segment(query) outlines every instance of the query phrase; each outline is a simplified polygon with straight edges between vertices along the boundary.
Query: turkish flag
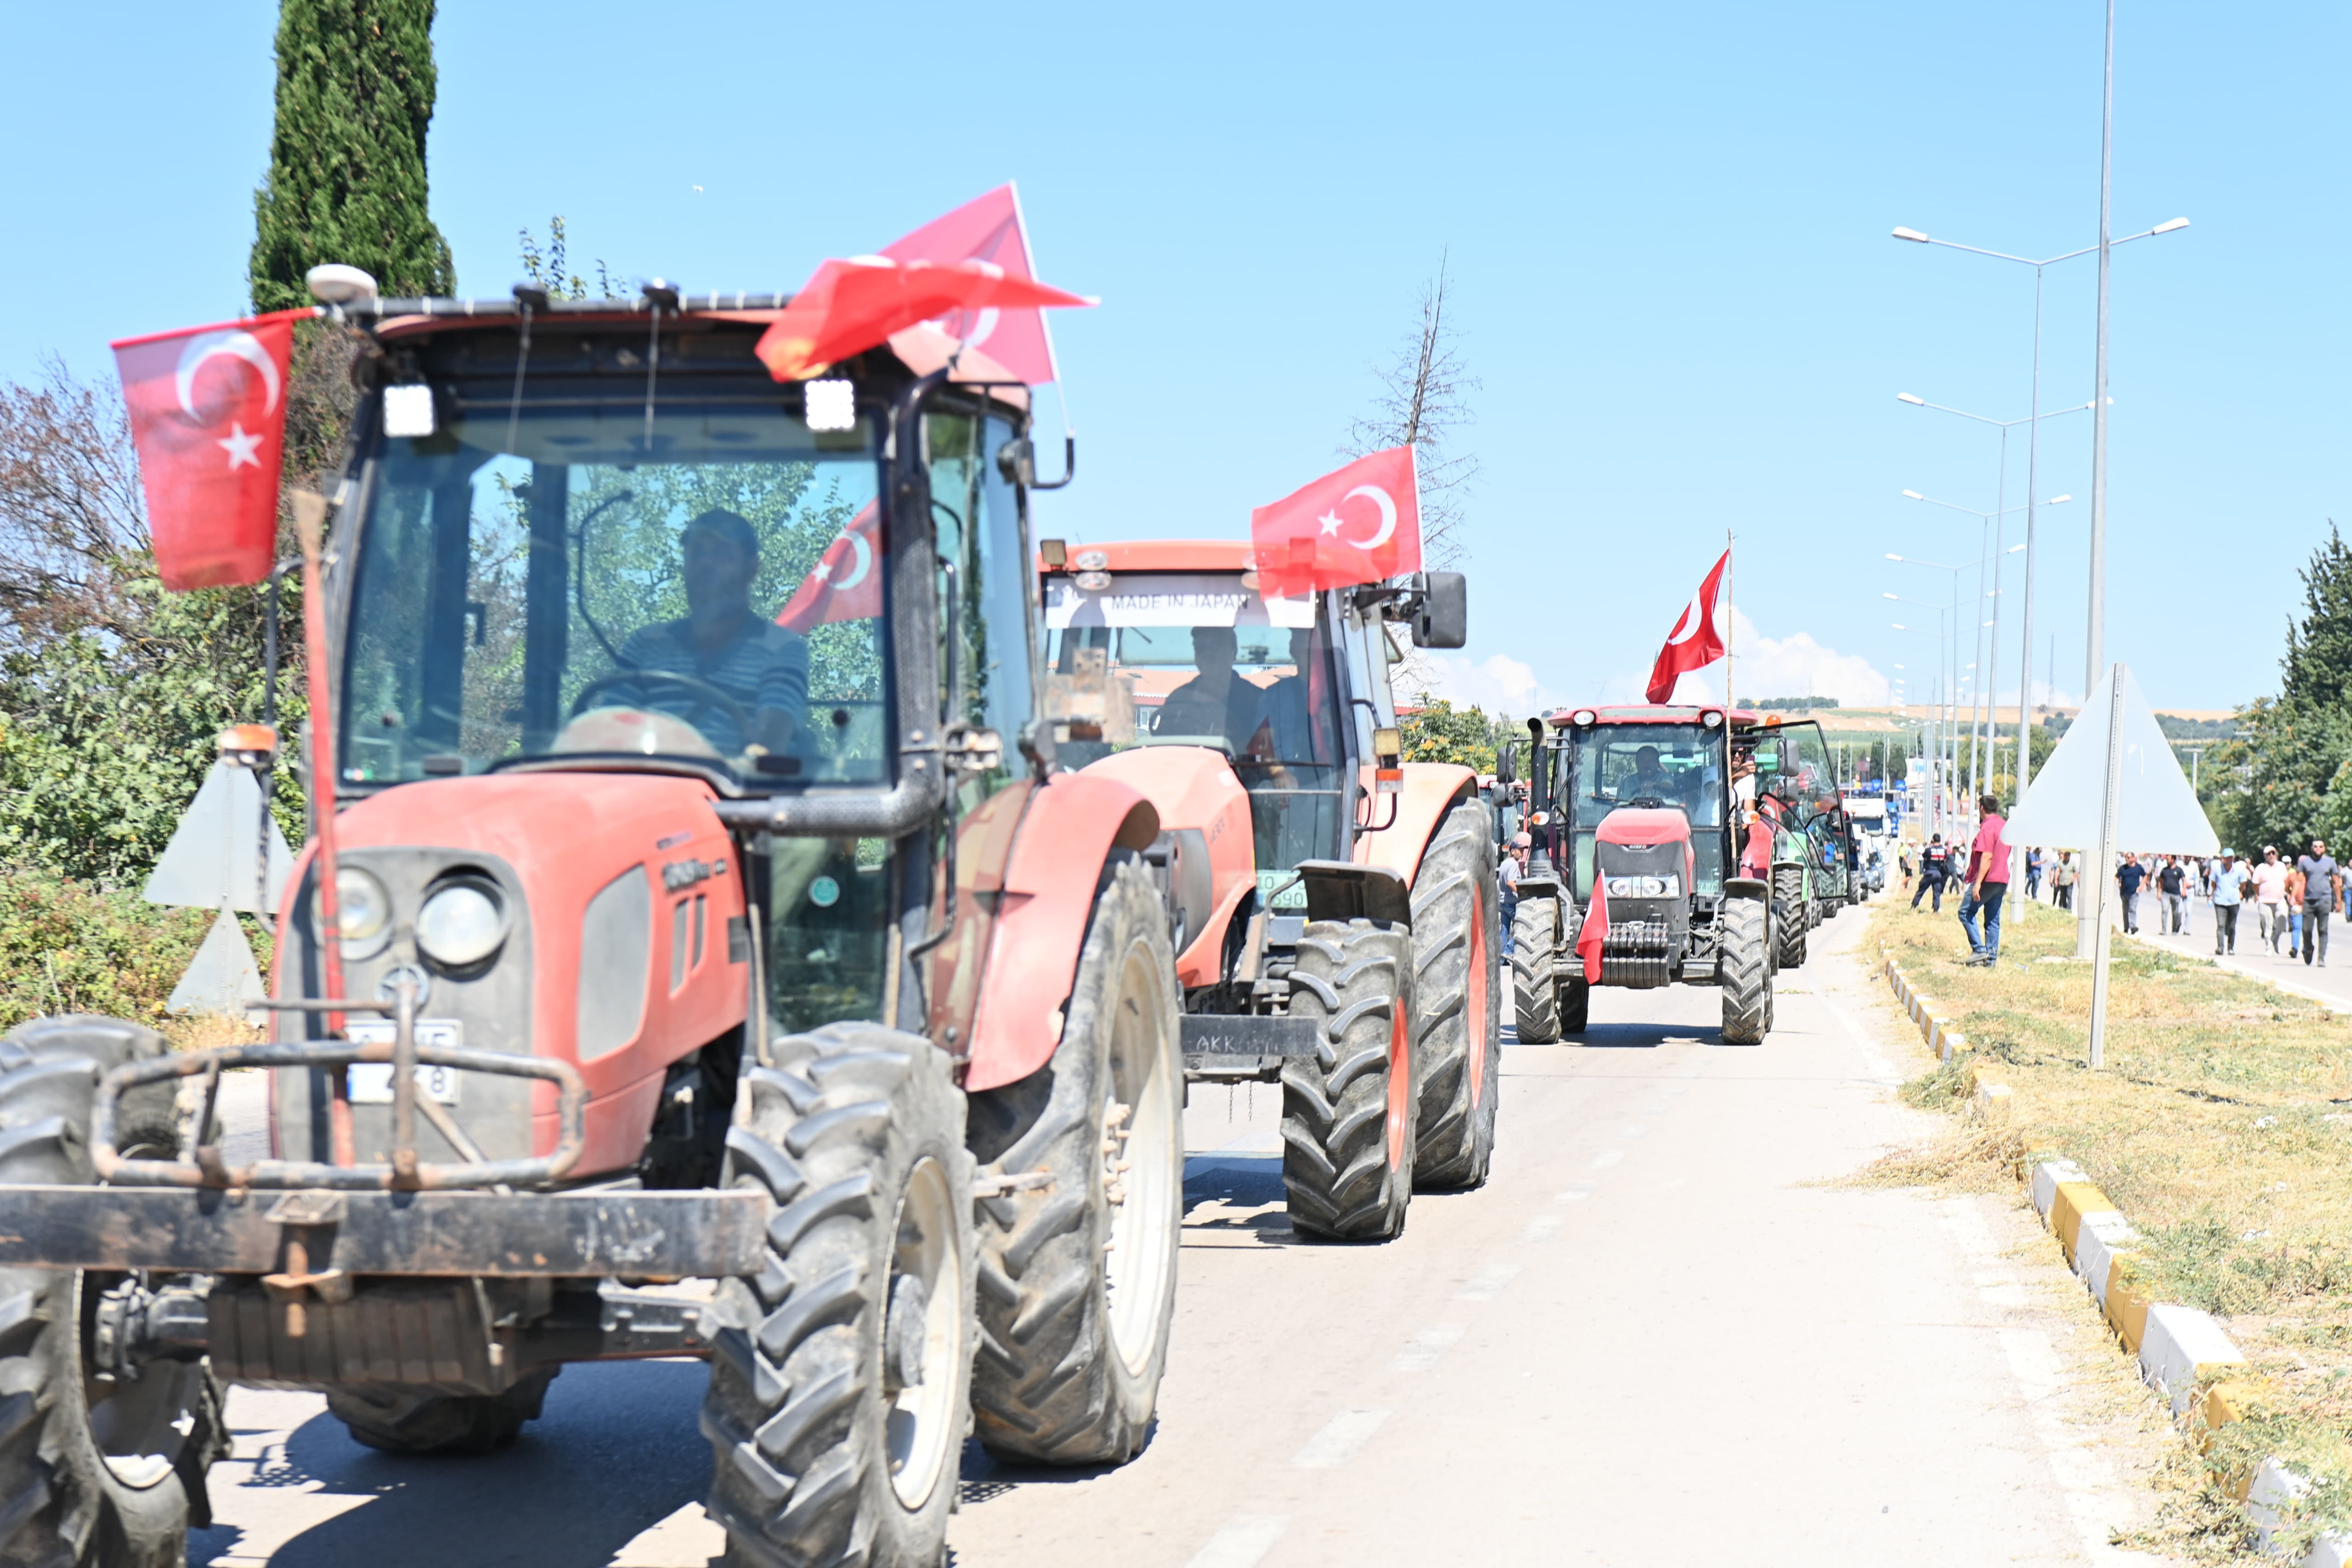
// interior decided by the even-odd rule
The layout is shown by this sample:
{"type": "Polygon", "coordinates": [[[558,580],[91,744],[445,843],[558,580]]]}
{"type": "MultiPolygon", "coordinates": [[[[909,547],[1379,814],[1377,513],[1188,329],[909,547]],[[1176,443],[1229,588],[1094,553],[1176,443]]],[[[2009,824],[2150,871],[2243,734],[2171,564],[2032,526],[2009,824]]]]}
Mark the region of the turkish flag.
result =
{"type": "Polygon", "coordinates": [[[1717,593],[1729,563],[1730,552],[1727,549],[1711,570],[1673,628],[1657,658],[1646,689],[1647,700],[1654,704],[1670,703],[1679,676],[1706,667],[1724,656],[1727,647],[1714,623],[1717,593]]]}
{"type": "Polygon", "coordinates": [[[273,566],[288,377],[294,321],[317,314],[304,307],[252,319],[115,342],[119,374],[141,468],[156,562],[164,587],[174,591],[257,583],[273,566]]]}
{"type": "MultiPolygon", "coordinates": [[[[882,255],[897,261],[946,263],[974,261],[994,265],[1008,278],[1033,281],[1034,277],[1016,190],[1010,182],[934,220],[883,249],[882,255]]],[[[971,310],[955,310],[931,323],[950,338],[984,352],[1016,377],[1034,386],[1057,379],[1049,334],[1041,310],[1029,307],[991,307],[971,310]]]]}
{"type": "Polygon", "coordinates": [[[1582,962],[1584,975],[1589,984],[1598,984],[1601,978],[1602,951],[1608,927],[1604,880],[1596,868],[1591,901],[1580,929],[1574,950],[1582,962]]]}
{"type": "Polygon", "coordinates": [[[882,591],[883,560],[877,503],[867,503],[832,542],[775,620],[780,626],[804,635],[818,625],[840,621],[877,618],[883,614],[882,591]]]}
{"type": "Polygon", "coordinates": [[[754,351],[777,381],[810,378],[834,363],[882,343],[898,331],[957,311],[978,312],[989,308],[1091,305],[1096,301],[1023,278],[1011,277],[993,262],[961,261],[945,264],[866,257],[825,260],[761,338],[754,351]]]}
{"type": "Polygon", "coordinates": [[[1373,583],[1418,572],[1423,566],[1413,448],[1406,446],[1371,454],[1313,482],[1278,502],[1254,510],[1250,526],[1262,593],[1273,596],[1290,596],[1330,587],[1373,583]]]}

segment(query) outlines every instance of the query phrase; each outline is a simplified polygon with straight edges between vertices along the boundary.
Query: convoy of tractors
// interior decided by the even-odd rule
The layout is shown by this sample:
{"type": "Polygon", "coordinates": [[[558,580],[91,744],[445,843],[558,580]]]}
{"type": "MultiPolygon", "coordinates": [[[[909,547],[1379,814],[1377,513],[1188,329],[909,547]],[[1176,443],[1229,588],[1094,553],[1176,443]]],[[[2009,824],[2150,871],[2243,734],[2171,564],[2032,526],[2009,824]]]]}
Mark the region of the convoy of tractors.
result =
{"type": "Polygon", "coordinates": [[[1237,541],[1076,545],[1033,536],[1029,389],[920,331],[782,383],[752,353],[781,296],[383,300],[328,268],[360,395],[343,469],[329,498],[296,498],[310,552],[312,829],[278,916],[268,1043],[176,1053],[139,1024],[85,1016],[39,1020],[0,1045],[0,1562],[167,1568],[208,1516],[205,1468],[226,1451],[225,1384],[318,1390],[359,1442],[402,1453],[488,1451],[514,1437],[568,1362],[687,1355],[709,1360],[709,1505],[736,1563],[775,1568],[940,1563],[964,1438],[1022,1462],[1118,1464],[1145,1445],[1171,1347],[1190,1084],[1279,1083],[1283,1180],[1295,1230],[1337,1242],[1396,1237],[1415,1191],[1480,1186],[1494,1157],[1506,1010],[1527,1044],[1584,1031],[1591,986],[1716,985],[1727,1043],[1765,1038],[1776,970],[1804,962],[1806,931],[1863,892],[1820,731],[1730,708],[1582,709],[1549,715],[1488,782],[1463,767],[1404,761],[1390,666],[1465,638],[1465,581],[1442,571],[1276,597],[1237,541]],[[268,1156],[234,1163],[216,1111],[224,1071],[268,1069],[268,1156]],[[1497,863],[1506,821],[1532,833],[1506,981],[1497,863]]]}

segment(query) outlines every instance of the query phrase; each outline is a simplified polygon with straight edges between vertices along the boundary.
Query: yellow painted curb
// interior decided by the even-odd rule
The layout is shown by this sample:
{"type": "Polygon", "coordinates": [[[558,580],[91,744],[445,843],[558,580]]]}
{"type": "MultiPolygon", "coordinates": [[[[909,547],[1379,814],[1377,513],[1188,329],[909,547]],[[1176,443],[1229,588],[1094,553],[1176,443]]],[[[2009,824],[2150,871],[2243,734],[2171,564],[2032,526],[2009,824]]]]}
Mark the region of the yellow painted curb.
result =
{"type": "Polygon", "coordinates": [[[2137,1357],[2145,1337],[2146,1321],[2153,1299],[2147,1288],[2136,1279],[2139,1271],[2133,1258],[2127,1255],[2118,1255],[2110,1262],[2105,1311],[2126,1350],[2137,1357]]]}
{"type": "Polygon", "coordinates": [[[2103,1191],[2088,1182],[2058,1184],[2049,1218],[2050,1227],[2058,1237],[2065,1258],[2071,1266],[2074,1259],[2076,1240],[2082,1217],[2085,1214],[2114,1211],[2118,1207],[2103,1191]]]}

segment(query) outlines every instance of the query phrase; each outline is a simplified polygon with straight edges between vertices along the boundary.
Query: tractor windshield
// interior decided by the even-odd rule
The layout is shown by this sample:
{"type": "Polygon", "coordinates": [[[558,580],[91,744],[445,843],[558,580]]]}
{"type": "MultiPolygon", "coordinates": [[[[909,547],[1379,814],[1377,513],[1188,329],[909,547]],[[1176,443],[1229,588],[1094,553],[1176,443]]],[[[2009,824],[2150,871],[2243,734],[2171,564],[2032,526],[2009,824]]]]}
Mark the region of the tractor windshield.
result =
{"type": "Polygon", "coordinates": [[[887,764],[877,439],[867,417],[847,431],[818,433],[778,401],[662,402],[649,425],[639,399],[462,413],[425,437],[380,438],[367,477],[346,647],[341,767],[349,783],[384,784],[555,757],[673,758],[761,788],[803,782],[884,783],[887,764]]]}
{"type": "Polygon", "coordinates": [[[1063,763],[1073,768],[1130,747],[1175,744],[1210,747],[1228,755],[1251,798],[1259,871],[1284,885],[1297,861],[1339,853],[1345,751],[1328,619],[1318,597],[1267,599],[1233,574],[1130,572],[1091,589],[1061,574],[1046,579],[1045,604],[1050,694],[1067,740],[1056,739],[1063,763]]]}
{"type": "Polygon", "coordinates": [[[1696,892],[1720,891],[1727,791],[1724,731],[1694,724],[1601,724],[1570,731],[1566,738],[1560,802],[1573,837],[1576,894],[1580,900],[1590,897],[1596,831],[1612,810],[1643,802],[1682,809],[1692,823],[1696,892]]]}

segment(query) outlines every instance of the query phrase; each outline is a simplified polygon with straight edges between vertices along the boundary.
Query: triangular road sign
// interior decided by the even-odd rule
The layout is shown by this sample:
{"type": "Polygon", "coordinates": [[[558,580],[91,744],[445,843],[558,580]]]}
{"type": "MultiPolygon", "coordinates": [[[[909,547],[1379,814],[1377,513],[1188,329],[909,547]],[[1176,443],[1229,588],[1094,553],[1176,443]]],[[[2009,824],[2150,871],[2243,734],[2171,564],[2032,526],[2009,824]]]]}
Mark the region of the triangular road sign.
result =
{"type": "Polygon", "coordinates": [[[2111,664],[2107,679],[2086,700],[2010,816],[2005,836],[2011,844],[2095,851],[2105,785],[2109,721],[2116,680],[2123,682],[2121,771],[2115,847],[2126,853],[2217,854],[2219,839],[2146,700],[2125,664],[2111,664]]]}
{"type": "Polygon", "coordinates": [[[265,882],[258,850],[263,801],[254,771],[225,761],[215,762],[144,887],[142,897],[157,904],[233,910],[249,913],[275,914],[293,861],[289,847],[272,819],[268,826],[268,869],[265,882]]]}
{"type": "Polygon", "coordinates": [[[187,970],[166,1002],[167,1010],[175,1014],[194,1013],[259,1020],[251,1010],[253,1005],[268,998],[249,945],[235,914],[224,909],[215,919],[187,970]]]}

